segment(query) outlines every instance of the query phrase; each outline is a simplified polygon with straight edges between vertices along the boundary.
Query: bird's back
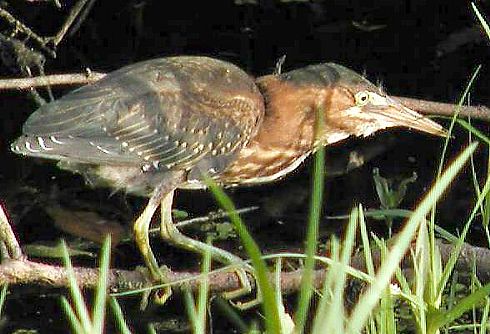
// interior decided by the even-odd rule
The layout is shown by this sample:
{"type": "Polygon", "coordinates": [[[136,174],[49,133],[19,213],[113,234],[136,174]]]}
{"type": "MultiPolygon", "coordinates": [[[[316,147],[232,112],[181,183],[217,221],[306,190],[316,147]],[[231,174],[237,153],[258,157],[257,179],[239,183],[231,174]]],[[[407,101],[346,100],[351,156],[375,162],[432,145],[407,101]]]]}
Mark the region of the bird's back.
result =
{"type": "MultiPolygon", "coordinates": [[[[20,154],[59,160],[64,168],[83,173],[95,173],[101,167],[120,169],[129,168],[138,176],[151,178],[148,173],[163,173],[174,170],[184,170],[189,172],[189,181],[200,176],[202,172],[213,174],[222,171],[237,153],[256,132],[264,113],[264,107],[262,97],[252,78],[237,67],[229,63],[205,57],[188,56],[156,59],[129,65],[109,74],[98,82],[85,86],[41,107],[29,117],[23,128],[23,135],[12,144],[12,150],[20,154]]],[[[103,175],[110,184],[110,172],[103,175]]]]}

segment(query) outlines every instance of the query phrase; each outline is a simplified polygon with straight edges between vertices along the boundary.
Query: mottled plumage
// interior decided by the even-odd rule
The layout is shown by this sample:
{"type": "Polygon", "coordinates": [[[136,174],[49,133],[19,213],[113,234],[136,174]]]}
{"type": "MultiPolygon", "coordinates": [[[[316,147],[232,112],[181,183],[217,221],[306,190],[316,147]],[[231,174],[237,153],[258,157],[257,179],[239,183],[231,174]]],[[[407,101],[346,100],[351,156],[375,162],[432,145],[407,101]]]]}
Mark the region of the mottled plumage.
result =
{"type": "Polygon", "coordinates": [[[62,168],[81,173],[92,183],[111,186],[142,195],[149,195],[157,182],[162,179],[169,170],[184,170],[188,172],[187,180],[190,184],[201,178],[201,171],[213,175],[222,172],[236,155],[257,131],[264,112],[263,100],[252,78],[235,66],[222,61],[203,57],[174,57],[147,61],[131,65],[109,74],[99,81],[76,90],[55,101],[41,107],[29,117],[23,128],[23,135],[12,146],[14,152],[27,155],[59,160],[62,168]]]}

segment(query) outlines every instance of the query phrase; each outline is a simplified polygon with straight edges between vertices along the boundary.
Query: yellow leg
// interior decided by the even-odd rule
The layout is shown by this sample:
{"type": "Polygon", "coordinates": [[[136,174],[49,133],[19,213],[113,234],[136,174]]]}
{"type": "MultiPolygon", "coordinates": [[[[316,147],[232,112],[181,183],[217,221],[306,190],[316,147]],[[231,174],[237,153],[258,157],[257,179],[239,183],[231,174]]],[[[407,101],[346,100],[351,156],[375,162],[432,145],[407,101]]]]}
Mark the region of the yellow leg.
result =
{"type": "MultiPolygon", "coordinates": [[[[173,223],[171,213],[174,190],[181,180],[182,174],[176,174],[172,176],[169,176],[166,180],[156,187],[147,205],[142,213],[137,219],[134,225],[134,233],[136,242],[153,279],[157,282],[165,282],[165,272],[161,270],[151,248],[148,235],[150,223],[153,216],[159,205],[161,205],[161,227],[160,229],[162,238],[169,243],[181,248],[200,253],[209,252],[213,259],[227,265],[231,264],[238,266],[232,270],[237,274],[241,284],[241,289],[223,294],[226,299],[233,299],[252,292],[251,285],[247,275],[247,271],[253,275],[254,272],[252,267],[244,262],[241,258],[229,252],[186,236],[179,231],[173,223]]],[[[159,296],[157,302],[164,303],[171,294],[171,288],[166,288],[163,295],[159,296]]],[[[234,303],[234,305],[240,308],[245,308],[250,307],[251,303],[234,303]]]]}
{"type": "MultiPolygon", "coordinates": [[[[251,292],[251,286],[249,278],[247,276],[247,272],[250,272],[253,276],[253,269],[250,265],[245,263],[241,258],[229,252],[186,236],[179,231],[173,223],[171,213],[173,198],[173,191],[164,196],[161,203],[161,220],[162,218],[160,229],[162,238],[166,241],[180,248],[186,249],[195,252],[204,253],[209,252],[212,258],[226,265],[237,265],[237,268],[233,269],[239,278],[241,284],[241,288],[237,290],[225,293],[222,295],[227,299],[233,299],[242,296],[251,292]]],[[[238,308],[242,308],[239,303],[234,303],[238,308]]],[[[252,303],[247,303],[242,305],[248,305],[252,306],[252,303]]]]}
{"type": "MultiPolygon", "coordinates": [[[[152,217],[158,207],[160,198],[156,192],[150,199],[142,214],[137,219],[133,227],[136,243],[142,255],[146,265],[150,273],[152,280],[156,282],[165,282],[165,278],[159,267],[158,263],[151,249],[151,246],[149,240],[148,232],[152,217]]],[[[155,300],[159,304],[164,304],[171,295],[172,291],[170,287],[164,289],[161,295],[157,292],[155,300]]],[[[145,309],[148,302],[148,298],[151,292],[149,291],[143,294],[140,308],[145,309]]]]}
{"type": "Polygon", "coordinates": [[[148,232],[151,220],[155,212],[159,205],[159,198],[152,196],[149,201],[143,212],[137,219],[133,227],[135,239],[137,245],[140,251],[153,279],[157,280],[160,279],[160,272],[158,263],[151,249],[148,232]]]}
{"type": "MultiPolygon", "coordinates": [[[[141,253],[147,267],[153,280],[157,282],[166,282],[165,272],[161,270],[155,257],[152,251],[149,239],[149,227],[154,214],[161,202],[169,194],[173,194],[173,190],[180,179],[179,173],[174,175],[169,175],[168,179],[156,187],[151,196],[146,207],[142,213],[137,219],[133,227],[136,243],[141,253]]],[[[159,295],[157,293],[157,302],[163,304],[170,296],[172,292],[170,287],[163,290],[163,294],[159,295]]]]}
{"type": "Polygon", "coordinates": [[[205,243],[186,236],[177,229],[173,223],[171,215],[171,211],[173,199],[173,192],[168,194],[162,199],[161,206],[161,215],[162,219],[160,228],[161,236],[164,240],[176,246],[177,247],[200,253],[209,252],[212,258],[224,264],[238,264],[242,266],[247,266],[241,258],[231,253],[217,247],[212,246],[205,243]]]}

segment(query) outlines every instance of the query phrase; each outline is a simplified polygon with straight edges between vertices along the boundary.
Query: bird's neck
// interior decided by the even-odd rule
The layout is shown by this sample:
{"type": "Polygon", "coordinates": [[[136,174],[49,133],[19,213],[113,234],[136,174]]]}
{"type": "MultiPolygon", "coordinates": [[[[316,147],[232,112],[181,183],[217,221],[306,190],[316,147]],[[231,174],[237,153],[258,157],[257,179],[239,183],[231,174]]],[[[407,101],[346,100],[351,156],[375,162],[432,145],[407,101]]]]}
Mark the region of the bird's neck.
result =
{"type": "Polygon", "coordinates": [[[251,183],[262,183],[272,181],[281,177],[293,170],[314,150],[314,132],[316,109],[319,99],[325,99],[325,93],[316,88],[295,86],[275,76],[270,75],[258,79],[257,83],[266,102],[266,109],[263,121],[256,135],[250,141],[246,147],[242,149],[237,160],[227,169],[223,177],[229,183],[243,183],[243,179],[249,179],[251,183]]]}

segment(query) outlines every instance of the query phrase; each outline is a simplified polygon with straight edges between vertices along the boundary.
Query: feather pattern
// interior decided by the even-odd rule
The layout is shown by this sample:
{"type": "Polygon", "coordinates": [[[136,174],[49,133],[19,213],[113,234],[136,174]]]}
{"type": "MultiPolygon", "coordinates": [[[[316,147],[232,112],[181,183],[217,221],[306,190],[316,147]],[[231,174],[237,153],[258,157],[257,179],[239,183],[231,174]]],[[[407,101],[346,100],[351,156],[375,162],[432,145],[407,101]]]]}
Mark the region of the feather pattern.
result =
{"type": "Polygon", "coordinates": [[[253,80],[245,72],[226,62],[204,57],[176,57],[151,60],[131,65],[111,73],[96,83],[82,87],[53,102],[40,107],[27,121],[23,128],[23,135],[11,146],[15,152],[27,155],[88,164],[99,164],[119,166],[139,166],[146,171],[157,169],[181,169],[190,170],[201,160],[207,160],[206,168],[215,171],[222,171],[231,159],[256,132],[264,113],[263,99],[253,80]]]}

